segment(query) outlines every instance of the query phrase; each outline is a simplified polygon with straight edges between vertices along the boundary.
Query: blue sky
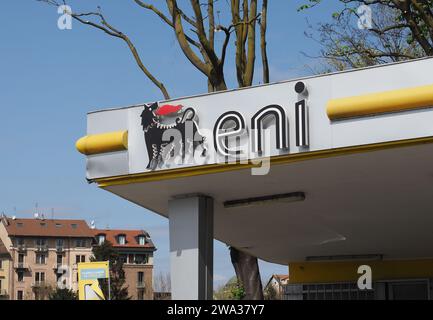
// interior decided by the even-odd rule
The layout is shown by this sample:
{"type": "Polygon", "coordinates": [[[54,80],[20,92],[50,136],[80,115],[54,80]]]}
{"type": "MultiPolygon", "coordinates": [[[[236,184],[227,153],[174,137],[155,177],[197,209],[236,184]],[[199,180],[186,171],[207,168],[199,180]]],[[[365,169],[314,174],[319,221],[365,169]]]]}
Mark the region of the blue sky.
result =
{"type": "MultiPolygon", "coordinates": [[[[75,140],[85,134],[87,112],[98,109],[153,101],[162,99],[158,90],[148,81],[137,67],[124,43],[101,32],[73,22],[72,30],[58,30],[57,25],[58,14],[56,8],[31,0],[3,0],[0,4],[0,139],[1,146],[0,165],[0,212],[21,217],[32,217],[37,203],[40,213],[57,218],[82,218],[88,221],[95,220],[98,227],[147,229],[158,247],[155,259],[155,273],[169,271],[168,250],[168,224],[166,219],[89,184],[85,181],[85,160],[74,148],[75,140]]],[[[99,4],[110,22],[131,37],[146,64],[165,84],[172,97],[201,93],[207,90],[205,78],[186,61],[177,45],[173,32],[150,13],[142,10],[131,0],[70,0],[69,3],[74,11],[93,11],[99,4]]],[[[299,0],[270,0],[268,38],[271,79],[275,81],[311,74],[311,69],[305,65],[315,66],[316,62],[305,57],[301,51],[314,55],[320,50],[318,44],[304,36],[308,19],[311,24],[328,20],[338,1],[327,1],[325,5],[305,13],[298,13],[296,9],[303,1],[299,0]]],[[[215,242],[215,281],[218,286],[234,274],[227,247],[223,243],[215,242]]],[[[288,267],[261,262],[262,279],[266,279],[273,273],[286,273],[288,267]]],[[[230,87],[235,87],[234,57],[229,54],[226,68],[227,82],[230,87]]],[[[221,11],[220,22],[224,23],[228,17],[221,11]]],[[[164,1],[149,1],[162,7],[164,1]]],[[[222,43],[222,35],[218,35],[217,42],[222,43]]]]}

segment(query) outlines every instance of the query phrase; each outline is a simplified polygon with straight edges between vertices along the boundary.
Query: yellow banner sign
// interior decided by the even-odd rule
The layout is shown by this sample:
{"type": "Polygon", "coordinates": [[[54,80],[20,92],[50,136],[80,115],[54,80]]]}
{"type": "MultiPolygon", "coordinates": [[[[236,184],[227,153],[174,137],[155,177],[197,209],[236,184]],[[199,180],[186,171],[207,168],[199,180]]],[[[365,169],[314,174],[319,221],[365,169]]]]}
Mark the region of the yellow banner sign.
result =
{"type": "Polygon", "coordinates": [[[79,300],[105,300],[104,295],[99,285],[98,279],[109,279],[109,264],[108,260],[103,262],[78,263],[78,270],[79,300]]]}

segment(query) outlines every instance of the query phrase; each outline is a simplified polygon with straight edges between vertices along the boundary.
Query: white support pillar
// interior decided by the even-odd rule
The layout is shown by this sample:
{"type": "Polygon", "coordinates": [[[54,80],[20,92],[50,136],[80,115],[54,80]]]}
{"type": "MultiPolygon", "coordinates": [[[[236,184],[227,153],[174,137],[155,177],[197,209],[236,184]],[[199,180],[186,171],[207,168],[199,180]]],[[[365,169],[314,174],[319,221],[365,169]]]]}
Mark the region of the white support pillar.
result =
{"type": "Polygon", "coordinates": [[[188,300],[212,300],[213,294],[213,198],[202,196],[190,196],[169,201],[169,221],[170,243],[171,285],[172,299],[177,300],[183,299],[188,300]]]}

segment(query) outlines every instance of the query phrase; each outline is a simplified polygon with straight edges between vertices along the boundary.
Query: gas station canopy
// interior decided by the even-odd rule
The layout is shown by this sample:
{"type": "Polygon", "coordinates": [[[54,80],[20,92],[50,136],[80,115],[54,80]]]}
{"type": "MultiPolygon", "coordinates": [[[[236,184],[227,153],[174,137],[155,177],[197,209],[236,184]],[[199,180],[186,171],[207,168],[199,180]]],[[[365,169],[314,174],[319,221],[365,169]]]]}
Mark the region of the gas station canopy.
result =
{"type": "Polygon", "coordinates": [[[77,148],[87,156],[87,178],[104,189],[163,216],[169,217],[169,201],[200,194],[214,199],[214,238],[268,261],[283,264],[328,256],[355,255],[380,255],[387,259],[412,259],[432,256],[433,228],[433,84],[431,78],[433,59],[427,58],[413,61],[281,82],[267,85],[88,113],[87,135],[77,142],[77,148]]]}

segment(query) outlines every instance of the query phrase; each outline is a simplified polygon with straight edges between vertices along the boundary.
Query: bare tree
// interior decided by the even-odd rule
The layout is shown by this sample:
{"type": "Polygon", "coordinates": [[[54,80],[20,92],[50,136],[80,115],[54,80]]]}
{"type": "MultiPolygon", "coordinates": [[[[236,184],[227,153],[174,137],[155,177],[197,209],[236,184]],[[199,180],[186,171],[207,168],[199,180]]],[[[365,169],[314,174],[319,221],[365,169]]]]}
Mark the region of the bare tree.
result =
{"type": "MultiPolygon", "coordinates": [[[[263,68],[263,83],[269,83],[269,71],[266,42],[268,0],[228,0],[224,2],[217,0],[209,0],[203,1],[193,0],[182,2],[188,9],[182,10],[177,0],[165,0],[165,8],[159,8],[142,0],[131,0],[137,4],[137,9],[141,9],[145,12],[156,15],[164,25],[174,31],[177,42],[188,61],[207,78],[208,92],[227,90],[224,68],[228,48],[233,33],[235,40],[235,50],[236,76],[239,87],[252,86],[255,72],[257,28],[260,27],[260,45],[263,68]],[[224,9],[231,22],[226,25],[216,22],[216,13],[224,9]],[[221,45],[217,46],[215,40],[215,32],[223,32],[224,40],[221,45]],[[185,13],[192,12],[191,16],[185,13]],[[220,10],[215,7],[219,6],[220,10]]],[[[72,18],[84,25],[99,29],[109,36],[122,40],[128,47],[138,66],[145,75],[161,92],[165,99],[169,99],[170,95],[164,84],[150,70],[145,64],[130,37],[108,21],[102,13],[102,9],[98,7],[96,11],[88,12],[69,12],[72,18]]],[[[260,277],[257,258],[231,247],[231,258],[239,281],[244,285],[246,293],[246,299],[263,299],[262,287],[260,277]]],[[[64,5],[66,1],[60,2],[53,0],[36,0],[57,6],[64,5]]]]}
{"type": "MultiPolygon", "coordinates": [[[[332,23],[320,23],[317,27],[309,26],[309,31],[306,35],[319,42],[323,47],[319,57],[324,59],[329,70],[324,71],[330,71],[369,66],[383,63],[407,60],[433,54],[433,2],[429,0],[339,0],[343,5],[341,10],[334,14],[332,23]],[[371,28],[362,29],[358,28],[357,20],[361,18],[357,12],[357,8],[361,5],[369,5],[373,15],[371,28]]],[[[322,0],[306,0],[306,4],[300,7],[299,11],[309,9],[320,4],[322,0]]]]}
{"type": "Polygon", "coordinates": [[[170,275],[169,273],[165,273],[161,272],[159,273],[154,278],[154,291],[157,292],[161,292],[166,293],[171,291],[171,286],[170,275]]]}

